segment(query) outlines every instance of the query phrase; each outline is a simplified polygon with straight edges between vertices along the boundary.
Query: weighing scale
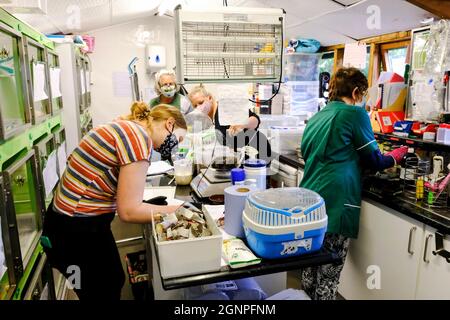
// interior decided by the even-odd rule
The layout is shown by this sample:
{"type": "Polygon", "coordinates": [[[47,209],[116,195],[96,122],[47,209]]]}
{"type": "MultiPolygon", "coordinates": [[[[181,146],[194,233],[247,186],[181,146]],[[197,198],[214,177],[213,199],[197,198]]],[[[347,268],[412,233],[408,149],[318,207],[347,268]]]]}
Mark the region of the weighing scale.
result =
{"type": "Polygon", "coordinates": [[[201,198],[205,198],[209,197],[213,195],[224,195],[224,191],[227,187],[231,186],[231,175],[229,170],[219,170],[211,168],[206,169],[202,169],[198,175],[191,181],[190,185],[196,194],[201,198]]]}

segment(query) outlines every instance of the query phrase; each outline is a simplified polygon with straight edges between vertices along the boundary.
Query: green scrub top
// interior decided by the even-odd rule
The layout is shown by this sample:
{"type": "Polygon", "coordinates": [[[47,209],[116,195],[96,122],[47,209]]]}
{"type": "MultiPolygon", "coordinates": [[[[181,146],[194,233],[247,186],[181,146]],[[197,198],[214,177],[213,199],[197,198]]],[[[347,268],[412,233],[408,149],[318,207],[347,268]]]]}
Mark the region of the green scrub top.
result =
{"type": "MultiPolygon", "coordinates": [[[[174,97],[174,99],[169,105],[173,106],[179,109],[181,109],[181,97],[179,93],[176,93],[174,97]]],[[[150,108],[152,108],[160,104],[161,104],[160,99],[160,97],[159,96],[152,99],[149,104],[150,106],[150,108]]]]}
{"type": "Polygon", "coordinates": [[[339,101],[332,101],[322,110],[312,117],[308,123],[303,136],[301,147],[302,154],[305,160],[304,176],[300,186],[317,192],[324,198],[328,217],[328,232],[338,234],[352,238],[357,238],[359,227],[359,222],[361,199],[361,169],[359,163],[361,154],[370,154],[378,149],[368,114],[363,108],[349,105],[339,101]]]}

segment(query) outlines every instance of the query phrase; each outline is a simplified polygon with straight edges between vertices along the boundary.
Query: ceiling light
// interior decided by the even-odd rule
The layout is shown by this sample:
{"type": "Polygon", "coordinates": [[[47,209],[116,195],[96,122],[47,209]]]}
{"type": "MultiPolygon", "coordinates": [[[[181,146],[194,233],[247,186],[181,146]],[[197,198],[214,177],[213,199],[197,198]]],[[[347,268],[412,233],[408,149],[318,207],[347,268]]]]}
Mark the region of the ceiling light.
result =
{"type": "Polygon", "coordinates": [[[434,18],[432,17],[428,18],[425,18],[420,21],[421,24],[426,24],[426,25],[430,24],[434,22],[434,18]]]}

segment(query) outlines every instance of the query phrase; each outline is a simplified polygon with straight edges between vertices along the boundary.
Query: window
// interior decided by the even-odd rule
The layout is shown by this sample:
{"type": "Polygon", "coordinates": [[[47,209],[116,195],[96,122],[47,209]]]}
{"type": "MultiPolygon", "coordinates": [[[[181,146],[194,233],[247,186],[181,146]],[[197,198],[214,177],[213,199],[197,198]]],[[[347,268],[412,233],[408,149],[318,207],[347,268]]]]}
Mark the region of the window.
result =
{"type": "Polygon", "coordinates": [[[362,73],[367,77],[369,76],[370,57],[370,55],[371,45],[369,44],[368,43],[367,48],[366,65],[364,69],[361,69],[362,73]]]}
{"type": "Polygon", "coordinates": [[[319,63],[319,67],[320,73],[324,72],[328,72],[330,75],[330,77],[333,73],[334,63],[334,52],[325,52],[322,56],[322,57],[319,63]]]}
{"type": "Polygon", "coordinates": [[[397,42],[385,44],[381,45],[382,70],[396,73],[403,77],[405,72],[405,67],[407,60],[409,41],[400,41],[402,42],[397,42]]]}
{"type": "Polygon", "coordinates": [[[390,71],[394,72],[402,76],[404,75],[405,71],[406,57],[407,53],[407,49],[408,48],[404,47],[403,48],[393,49],[387,51],[387,70],[390,71]]]}

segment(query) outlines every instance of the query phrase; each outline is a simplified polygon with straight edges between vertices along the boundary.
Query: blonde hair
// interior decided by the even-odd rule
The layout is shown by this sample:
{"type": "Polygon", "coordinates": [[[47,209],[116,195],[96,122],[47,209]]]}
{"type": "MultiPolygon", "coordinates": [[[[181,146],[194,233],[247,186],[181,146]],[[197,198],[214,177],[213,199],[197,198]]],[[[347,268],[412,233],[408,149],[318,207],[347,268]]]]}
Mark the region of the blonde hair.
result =
{"type": "Polygon", "coordinates": [[[151,128],[152,121],[165,121],[172,117],[175,121],[175,126],[184,129],[188,129],[184,118],[180,111],[175,107],[168,105],[164,104],[160,104],[150,109],[150,107],[144,102],[137,102],[132,103],[131,110],[131,114],[126,117],[125,120],[138,121],[146,121],[149,128],[151,128]]]}
{"type": "Polygon", "coordinates": [[[189,99],[192,99],[193,96],[198,93],[202,94],[205,97],[212,97],[212,95],[208,90],[207,92],[206,88],[201,84],[192,89],[188,95],[189,99]]]}

